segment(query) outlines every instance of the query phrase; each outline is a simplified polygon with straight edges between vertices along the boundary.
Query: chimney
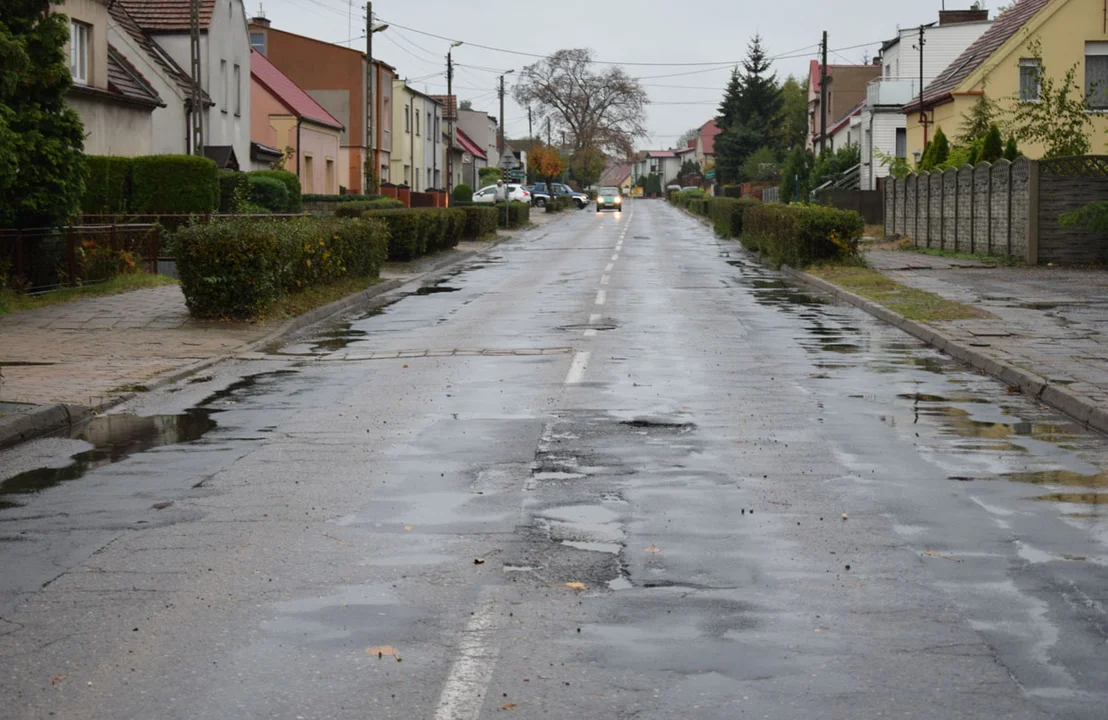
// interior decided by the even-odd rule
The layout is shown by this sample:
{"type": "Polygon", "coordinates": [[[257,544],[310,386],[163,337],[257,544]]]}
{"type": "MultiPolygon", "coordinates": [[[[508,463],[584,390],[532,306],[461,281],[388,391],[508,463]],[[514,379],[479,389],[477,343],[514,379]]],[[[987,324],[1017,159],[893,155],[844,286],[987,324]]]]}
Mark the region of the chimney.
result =
{"type": "Polygon", "coordinates": [[[944,26],[958,24],[980,22],[984,22],[988,21],[989,10],[985,9],[979,9],[976,7],[966,10],[941,10],[939,14],[939,25],[944,26]]]}
{"type": "Polygon", "coordinates": [[[263,15],[259,15],[250,19],[250,24],[264,27],[268,28],[271,27],[271,21],[263,15]]]}

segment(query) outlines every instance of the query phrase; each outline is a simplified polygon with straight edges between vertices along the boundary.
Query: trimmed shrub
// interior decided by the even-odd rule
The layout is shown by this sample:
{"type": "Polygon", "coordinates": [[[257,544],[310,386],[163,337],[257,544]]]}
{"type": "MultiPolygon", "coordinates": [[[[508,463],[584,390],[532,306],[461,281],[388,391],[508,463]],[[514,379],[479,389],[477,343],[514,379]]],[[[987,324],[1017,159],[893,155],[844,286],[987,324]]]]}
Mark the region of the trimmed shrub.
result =
{"type": "Polygon", "coordinates": [[[741,185],[724,185],[722,188],[722,196],[737,199],[742,197],[741,185]]]}
{"type": "Polygon", "coordinates": [[[741,237],[743,233],[743,219],[745,211],[752,206],[761,204],[756,198],[743,198],[717,197],[712,199],[709,211],[716,233],[723,237],[741,237]]]}
{"type": "Polygon", "coordinates": [[[499,227],[510,228],[517,228],[529,224],[530,205],[522,202],[513,201],[508,203],[506,213],[502,205],[496,206],[499,227]]]}
{"type": "Polygon", "coordinates": [[[302,212],[302,197],[300,181],[295,173],[283,170],[256,170],[246,173],[251,177],[262,177],[276,179],[284,184],[288,193],[288,199],[284,208],[279,212],[296,213],[302,212]]]}
{"type": "Polygon", "coordinates": [[[463,183],[456,186],[452,193],[452,202],[457,203],[472,202],[473,190],[469,185],[463,183]]]}
{"type": "Polygon", "coordinates": [[[302,194],[301,199],[302,203],[312,202],[319,203],[342,203],[358,201],[369,201],[378,199],[386,196],[378,194],[362,195],[364,194],[341,194],[337,195],[321,194],[302,194]]]}
{"type": "Polygon", "coordinates": [[[680,191],[676,189],[669,189],[667,192],[667,201],[673,204],[677,204],[677,197],[680,191]]]}
{"type": "MultiPolygon", "coordinates": [[[[218,170],[218,176],[220,191],[219,211],[226,213],[236,212],[240,210],[236,202],[236,194],[243,188],[248,187],[248,174],[229,170],[218,170]]],[[[250,202],[249,189],[243,190],[245,199],[250,202]]]]}
{"type": "Polygon", "coordinates": [[[698,197],[693,197],[686,200],[688,209],[694,214],[703,216],[707,216],[710,200],[710,198],[698,197]]]}
{"type": "Polygon", "coordinates": [[[272,212],[285,212],[289,203],[288,191],[284,183],[277,179],[271,177],[248,175],[246,179],[249,193],[249,202],[272,212]]]}
{"type": "Polygon", "coordinates": [[[819,206],[794,204],[794,205],[772,204],[750,205],[745,211],[743,217],[744,236],[762,252],[765,259],[773,265],[787,264],[799,268],[821,261],[837,261],[854,257],[857,253],[857,244],[864,231],[864,221],[860,213],[819,206]]]}
{"type": "Polygon", "coordinates": [[[383,223],[371,220],[302,218],[280,221],[245,218],[233,218],[208,224],[192,223],[174,234],[171,239],[182,287],[190,313],[197,317],[250,319],[262,313],[285,293],[350,277],[376,276],[386,256],[389,232],[383,223]]]}
{"type": "Polygon", "coordinates": [[[561,212],[575,206],[569,196],[558,196],[549,200],[546,205],[547,212],[561,212]]]}
{"type": "Polygon", "coordinates": [[[143,214],[209,214],[219,207],[220,190],[216,163],[208,158],[188,155],[156,155],[133,158],[132,162],[131,199],[132,211],[143,214]]]}
{"type": "Polygon", "coordinates": [[[388,249],[388,260],[403,262],[410,261],[419,257],[426,252],[426,246],[422,241],[422,237],[424,225],[419,215],[419,211],[406,208],[398,209],[376,210],[366,211],[362,217],[376,219],[385,223],[388,227],[390,235],[388,249]]]}
{"type": "Polygon", "coordinates": [[[692,201],[704,199],[708,197],[701,189],[688,189],[678,191],[672,190],[669,192],[676,192],[676,202],[680,207],[690,208],[692,201]]]}
{"type": "Polygon", "coordinates": [[[347,217],[352,218],[361,217],[366,211],[375,210],[383,210],[404,208],[403,202],[397,199],[382,196],[370,201],[347,202],[336,205],[334,212],[335,217],[347,217]]]}
{"type": "Polygon", "coordinates": [[[471,240],[481,238],[491,234],[495,234],[498,226],[498,213],[496,208],[488,205],[467,205],[458,209],[466,214],[462,238],[471,240]]]}
{"type": "Polygon", "coordinates": [[[89,214],[111,214],[124,212],[129,210],[133,162],[132,158],[111,156],[86,156],[89,173],[81,203],[81,212],[89,214]]]}

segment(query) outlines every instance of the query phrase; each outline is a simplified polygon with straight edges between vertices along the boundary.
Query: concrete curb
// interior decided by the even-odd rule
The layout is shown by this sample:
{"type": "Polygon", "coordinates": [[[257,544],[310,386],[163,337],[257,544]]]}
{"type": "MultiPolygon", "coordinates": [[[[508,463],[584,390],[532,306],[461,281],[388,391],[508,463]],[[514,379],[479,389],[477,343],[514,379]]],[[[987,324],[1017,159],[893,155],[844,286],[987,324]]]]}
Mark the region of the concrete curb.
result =
{"type": "MultiPolygon", "coordinates": [[[[564,214],[542,225],[533,225],[523,229],[516,234],[500,234],[485,248],[475,252],[440,258],[410,278],[386,280],[364,290],[289,319],[263,338],[241,346],[220,356],[206,359],[160,374],[143,383],[142,387],[149,391],[171,384],[241,354],[257,351],[284,338],[375,298],[393,291],[409,283],[418,282],[468,260],[480,257],[504,242],[530,233],[572,215],[564,214]]],[[[8,422],[0,421],[0,450],[9,448],[26,441],[68,429],[136,397],[137,392],[128,392],[107,398],[92,406],[61,404],[42,406],[19,416],[8,422]]]]}
{"type": "Polygon", "coordinates": [[[800,283],[825,292],[837,299],[857,307],[963,362],[1014,387],[1038,401],[1063,413],[1089,428],[1108,434],[1108,409],[1102,408],[1058,385],[1051,384],[1043,377],[990,356],[955,339],[935,328],[906,318],[881,305],[815,276],[783,265],[780,272],[800,283]]]}

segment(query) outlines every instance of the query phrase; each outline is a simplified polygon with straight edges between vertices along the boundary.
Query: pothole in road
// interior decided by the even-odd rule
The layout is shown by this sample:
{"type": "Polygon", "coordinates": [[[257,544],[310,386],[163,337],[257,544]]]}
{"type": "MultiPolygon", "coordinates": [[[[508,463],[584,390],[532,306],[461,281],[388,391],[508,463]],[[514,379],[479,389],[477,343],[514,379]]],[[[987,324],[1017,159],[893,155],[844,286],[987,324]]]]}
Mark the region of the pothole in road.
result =
{"type": "Polygon", "coordinates": [[[688,433],[696,429],[696,424],[689,422],[681,423],[648,418],[638,418],[631,420],[621,421],[621,425],[633,428],[649,431],[655,431],[670,432],[680,434],[688,433]]]}
{"type": "Polygon", "coordinates": [[[571,324],[557,327],[556,329],[562,331],[581,331],[586,330],[609,331],[617,329],[619,326],[613,323],[608,323],[600,322],[598,323],[593,323],[571,324]]]}

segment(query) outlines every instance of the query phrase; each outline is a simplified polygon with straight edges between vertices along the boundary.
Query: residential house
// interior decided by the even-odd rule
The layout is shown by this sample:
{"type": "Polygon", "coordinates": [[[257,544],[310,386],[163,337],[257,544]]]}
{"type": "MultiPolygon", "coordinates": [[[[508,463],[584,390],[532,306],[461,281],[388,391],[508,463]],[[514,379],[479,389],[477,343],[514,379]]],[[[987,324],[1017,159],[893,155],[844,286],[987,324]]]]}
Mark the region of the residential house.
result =
{"type": "Polygon", "coordinates": [[[488,167],[499,167],[500,155],[497,145],[498,127],[496,118],[483,111],[459,108],[458,113],[457,126],[485,152],[488,167]]]}
{"type": "Polygon", "coordinates": [[[862,101],[849,110],[843,117],[829,127],[827,133],[827,148],[829,152],[853,145],[860,145],[862,138],[861,117],[866,101],[862,101]]]}
{"type": "Polygon", "coordinates": [[[391,172],[391,155],[393,144],[393,91],[395,68],[379,60],[374,60],[372,77],[368,77],[367,57],[364,52],[273,28],[269,20],[259,15],[252,19],[249,27],[251,45],[343,125],[338,163],[341,187],[353,193],[363,193],[367,161],[377,171],[379,182],[397,182],[391,172]],[[372,79],[373,101],[367,102],[367,86],[372,79]]]}
{"type": "MultiPolygon", "coordinates": [[[[837,124],[853,110],[866,97],[867,85],[881,74],[881,64],[869,65],[827,65],[827,86],[826,90],[827,106],[826,119],[829,127],[837,124]]],[[[818,149],[824,133],[821,108],[821,64],[813,60],[810,65],[808,105],[809,118],[807,146],[809,150],[818,149]]]]}
{"type": "MultiPolygon", "coordinates": [[[[200,52],[201,86],[211,104],[204,103],[202,122],[205,154],[215,159],[223,166],[236,168],[250,156],[250,133],[249,82],[250,48],[245,11],[242,0],[200,0],[200,52]]],[[[190,0],[113,0],[131,19],[125,23],[118,21],[124,13],[112,13],[119,25],[112,37],[122,39],[126,35],[135,46],[152,45],[143,60],[152,69],[157,68],[169,97],[177,97],[182,90],[177,69],[190,67],[190,0]],[[139,35],[130,29],[131,21],[142,31],[139,35]]],[[[193,151],[191,133],[182,130],[178,122],[181,106],[174,102],[165,113],[156,115],[155,120],[166,119],[166,124],[155,128],[156,152],[193,151]],[[184,139],[183,148],[176,138],[184,139]]]]}
{"type": "Polygon", "coordinates": [[[707,179],[714,179],[714,171],[715,159],[714,146],[715,140],[721,131],[717,124],[715,119],[711,119],[702,125],[698,130],[695,142],[695,159],[699,164],[707,179]]]}
{"type": "Polygon", "coordinates": [[[681,163],[677,152],[673,150],[651,150],[646,152],[634,163],[633,172],[635,177],[648,176],[653,173],[660,174],[663,187],[668,183],[676,179],[681,163]]]}
{"type": "Polygon", "coordinates": [[[67,0],[58,10],[70,17],[70,39],[67,52],[73,83],[67,94],[67,102],[81,117],[86,131],[85,150],[88,154],[131,156],[150,154],[153,149],[154,126],[153,113],[166,104],[152,83],[131,61],[129,48],[119,48],[109,40],[109,0],[67,0]]]}
{"type": "Polygon", "coordinates": [[[442,128],[442,105],[432,97],[410,87],[405,80],[393,80],[394,109],[393,114],[393,144],[391,156],[391,175],[395,183],[409,186],[413,191],[421,192],[442,186],[444,163],[442,128]]]}
{"type": "Polygon", "coordinates": [[[623,195],[630,195],[633,183],[631,163],[615,163],[607,168],[596,185],[599,187],[619,187],[623,195]]]}
{"type": "Polygon", "coordinates": [[[881,155],[907,158],[906,119],[901,107],[919,94],[921,87],[921,54],[923,86],[931,82],[959,55],[987,30],[990,24],[987,10],[940,10],[939,21],[922,26],[924,53],[919,52],[920,26],[900,29],[895,37],[883,44],[880,53],[882,72],[879,78],[870,82],[859,119],[861,130],[861,190],[874,190],[877,186],[877,180],[889,174],[888,164],[880,159],[881,155]]]}
{"type": "Polygon", "coordinates": [[[251,53],[251,76],[252,138],[270,147],[291,148],[293,152],[291,162],[286,161],[286,169],[297,173],[303,193],[338,194],[339,166],[343,125],[256,50],[251,53]]]}
{"type": "Polygon", "coordinates": [[[456,127],[455,159],[453,168],[454,176],[454,186],[465,183],[473,190],[480,189],[480,169],[488,166],[488,157],[486,151],[470,138],[460,127],[456,127]]]}
{"type": "MultiPolygon", "coordinates": [[[[965,115],[982,95],[994,101],[1002,112],[1024,102],[1036,102],[1039,96],[1041,71],[1058,82],[1071,67],[1076,68],[1076,76],[1090,108],[1092,147],[1095,152],[1101,151],[1108,124],[1108,30],[1105,23],[1105,0],[1017,0],[981,36],[962,53],[917,97],[904,105],[908,153],[914,159],[917,152],[921,153],[938,127],[952,140],[961,133],[965,115]]],[[[1040,143],[1021,143],[1020,150],[1030,158],[1041,158],[1046,149],[1040,143]]]]}

